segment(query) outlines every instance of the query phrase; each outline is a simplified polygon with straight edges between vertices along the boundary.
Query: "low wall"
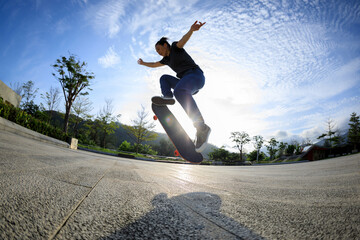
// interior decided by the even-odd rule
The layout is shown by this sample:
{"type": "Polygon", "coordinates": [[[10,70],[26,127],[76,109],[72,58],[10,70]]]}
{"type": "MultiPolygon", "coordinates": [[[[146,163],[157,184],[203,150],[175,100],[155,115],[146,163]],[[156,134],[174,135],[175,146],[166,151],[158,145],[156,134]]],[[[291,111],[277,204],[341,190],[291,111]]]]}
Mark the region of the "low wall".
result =
{"type": "Polygon", "coordinates": [[[63,147],[69,148],[70,144],[47,136],[21,126],[15,123],[0,117],[0,130],[11,132],[22,136],[49,143],[63,147]]]}
{"type": "Polygon", "coordinates": [[[4,101],[11,104],[16,107],[19,107],[21,100],[21,96],[14,92],[13,90],[0,80],[0,97],[3,98],[4,101]]]}

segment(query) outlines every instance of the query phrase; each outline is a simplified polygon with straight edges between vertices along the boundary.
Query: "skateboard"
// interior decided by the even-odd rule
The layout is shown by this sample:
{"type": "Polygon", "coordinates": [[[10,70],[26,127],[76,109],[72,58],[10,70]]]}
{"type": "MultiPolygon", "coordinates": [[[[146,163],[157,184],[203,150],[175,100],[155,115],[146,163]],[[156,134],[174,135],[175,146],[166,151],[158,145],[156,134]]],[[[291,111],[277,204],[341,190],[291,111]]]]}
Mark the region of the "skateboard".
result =
{"type": "Polygon", "coordinates": [[[202,154],[195,151],[195,146],[193,142],[175,117],[166,105],[157,105],[152,102],[152,109],[155,114],[154,119],[159,121],[172,142],[176,149],[175,156],[180,156],[187,161],[193,163],[200,163],[203,159],[202,154]]]}

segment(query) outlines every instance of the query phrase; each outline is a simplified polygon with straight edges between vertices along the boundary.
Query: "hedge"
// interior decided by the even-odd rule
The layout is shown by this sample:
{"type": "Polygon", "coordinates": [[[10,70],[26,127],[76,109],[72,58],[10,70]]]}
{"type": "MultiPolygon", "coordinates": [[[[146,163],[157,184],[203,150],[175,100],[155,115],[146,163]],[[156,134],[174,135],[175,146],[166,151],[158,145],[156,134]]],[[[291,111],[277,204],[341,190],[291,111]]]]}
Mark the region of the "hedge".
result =
{"type": "Polygon", "coordinates": [[[9,104],[6,104],[0,96],[0,117],[4,118],[15,123],[32,130],[45,135],[64,141],[67,139],[67,135],[60,129],[53,126],[46,122],[44,122],[23,111],[19,108],[17,108],[9,104]]]}

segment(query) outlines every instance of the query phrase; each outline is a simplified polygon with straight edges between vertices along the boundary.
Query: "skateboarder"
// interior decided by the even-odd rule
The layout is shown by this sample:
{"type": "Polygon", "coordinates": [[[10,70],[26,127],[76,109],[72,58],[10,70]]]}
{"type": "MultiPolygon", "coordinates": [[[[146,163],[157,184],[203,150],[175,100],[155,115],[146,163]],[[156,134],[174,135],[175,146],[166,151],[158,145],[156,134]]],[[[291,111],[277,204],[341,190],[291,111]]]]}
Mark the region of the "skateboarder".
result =
{"type": "Polygon", "coordinates": [[[188,116],[193,122],[194,126],[197,130],[196,136],[195,147],[197,152],[201,152],[206,148],[206,144],[211,131],[210,127],[205,124],[203,117],[192,95],[196,94],[205,84],[205,78],[203,72],[200,68],[194,61],[189,54],[185,51],[184,46],[190,38],[194,31],[198,31],[205,23],[195,21],[188,32],[178,41],[174,42],[170,45],[165,37],[161,38],[155,45],[155,48],[158,54],[164,58],[157,62],[144,62],[141,58],[138,60],[138,64],[153,68],[167,65],[176,72],[177,77],[166,75],[161,76],[160,81],[160,85],[163,97],[155,97],[151,100],[156,104],[160,105],[165,104],[175,104],[174,96],[184,109],[188,116]]]}

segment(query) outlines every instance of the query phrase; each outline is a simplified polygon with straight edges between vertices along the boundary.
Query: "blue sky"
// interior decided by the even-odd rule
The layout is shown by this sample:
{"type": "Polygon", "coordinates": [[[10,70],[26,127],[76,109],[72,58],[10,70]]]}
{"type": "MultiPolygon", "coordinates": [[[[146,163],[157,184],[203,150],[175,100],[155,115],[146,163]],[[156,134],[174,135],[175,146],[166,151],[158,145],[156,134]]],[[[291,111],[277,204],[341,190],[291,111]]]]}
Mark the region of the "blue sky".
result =
{"type": "MultiPolygon", "coordinates": [[[[92,85],[93,90],[89,96],[93,103],[95,115],[110,97],[113,101],[115,114],[122,114],[119,121],[129,125],[143,105],[151,117],[150,98],[160,94],[159,79],[162,74],[175,74],[167,67],[151,69],[136,64],[139,57],[147,61],[157,61],[161,59],[154,49],[154,44],[163,36],[167,36],[171,42],[179,40],[188,30],[195,20],[207,22],[199,31],[194,33],[185,48],[205,73],[206,85],[195,98],[207,122],[212,128],[210,142],[220,147],[224,145],[231,147],[230,133],[234,131],[247,131],[251,136],[261,135],[267,139],[274,137],[281,141],[291,140],[314,139],[325,131],[327,118],[333,119],[339,129],[346,128],[351,112],[360,113],[360,6],[357,0],[316,0],[278,1],[267,0],[241,1],[185,0],[133,1],[119,0],[16,0],[10,1],[0,0],[0,79],[8,85],[18,82],[34,81],[40,93],[48,92],[51,86],[60,88],[60,84],[53,78],[51,65],[61,56],[68,56],[71,52],[88,63],[88,70],[94,72],[96,77],[92,85]]],[[[172,109],[192,137],[195,132],[181,107],[177,103],[172,109]]],[[[158,123],[156,131],[163,131],[158,123]]]]}

